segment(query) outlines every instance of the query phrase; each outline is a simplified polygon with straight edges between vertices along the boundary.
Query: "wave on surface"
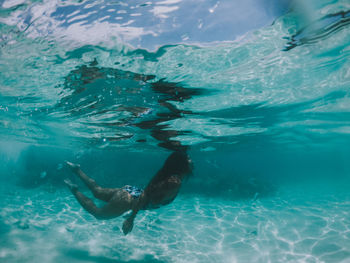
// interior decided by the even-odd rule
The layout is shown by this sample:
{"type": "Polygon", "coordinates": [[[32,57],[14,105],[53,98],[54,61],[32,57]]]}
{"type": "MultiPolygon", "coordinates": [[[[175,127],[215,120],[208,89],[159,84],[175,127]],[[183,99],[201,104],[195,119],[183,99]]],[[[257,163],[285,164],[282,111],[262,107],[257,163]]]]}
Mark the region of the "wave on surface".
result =
{"type": "MultiPolygon", "coordinates": [[[[183,44],[164,46],[153,53],[142,49],[134,49],[118,44],[116,48],[88,45],[68,47],[55,40],[47,40],[39,36],[34,39],[27,29],[10,25],[10,21],[26,21],[23,16],[30,6],[8,7],[3,14],[1,28],[3,42],[1,52],[1,99],[2,129],[11,129],[14,135],[25,141],[36,140],[40,143],[55,138],[74,137],[73,141],[88,139],[88,144],[100,142],[126,140],[150,142],[157,136],[152,131],[176,130],[167,140],[176,140],[186,145],[208,142],[239,142],[242,136],[263,134],[269,136],[290,137],[290,128],[305,127],[304,132],[312,136],[348,135],[349,131],[349,61],[349,29],[347,21],[347,10],[335,13],[325,14],[322,18],[298,31],[296,24],[298,17],[292,11],[276,20],[273,25],[258,30],[235,42],[221,43],[204,47],[183,44]],[[149,138],[134,127],[147,120],[153,125],[149,138]],[[180,90],[191,95],[180,96],[176,99],[170,97],[180,90]],[[330,24],[324,30],[318,29],[326,23],[330,24]],[[289,36],[294,29],[294,34],[289,36]]],[[[333,3],[327,6],[329,10],[337,5],[333,3]]],[[[60,8],[53,4],[51,8],[60,8]]],[[[68,2],[64,8],[69,8],[68,2]]]]}

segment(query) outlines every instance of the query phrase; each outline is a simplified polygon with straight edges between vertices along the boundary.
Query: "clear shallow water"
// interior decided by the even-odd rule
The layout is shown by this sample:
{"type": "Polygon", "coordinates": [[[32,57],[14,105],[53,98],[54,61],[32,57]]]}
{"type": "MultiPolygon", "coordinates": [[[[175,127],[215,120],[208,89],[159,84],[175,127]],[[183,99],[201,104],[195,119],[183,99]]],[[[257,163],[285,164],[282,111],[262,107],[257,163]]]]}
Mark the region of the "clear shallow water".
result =
{"type": "Polygon", "coordinates": [[[111,222],[98,221],[84,213],[75,200],[62,189],[52,193],[40,188],[36,191],[22,189],[20,195],[15,195],[10,189],[2,190],[1,232],[3,237],[1,255],[5,262],[34,262],[40,260],[51,262],[116,262],[210,262],[287,262],[347,262],[349,255],[349,202],[348,191],[341,187],[333,188],[333,192],[326,194],[322,191],[302,192],[306,189],[288,187],[279,191],[278,196],[254,201],[234,201],[225,199],[183,195],[176,199],[173,204],[155,211],[147,211],[138,218],[136,227],[130,236],[124,237],[120,229],[123,219],[119,218],[111,222]]]}
{"type": "Polygon", "coordinates": [[[120,2],[3,1],[0,16],[0,168],[2,180],[0,226],[1,241],[0,262],[63,262],[111,262],[115,260],[125,262],[346,262],[350,260],[348,211],[350,106],[349,99],[349,13],[350,7],[347,1],[281,2],[252,0],[244,4],[229,1],[197,3],[189,1],[136,2],[132,5],[120,2]],[[70,175],[63,165],[64,159],[79,162],[85,171],[104,186],[145,185],[162,164],[172,150],[187,149],[195,165],[194,175],[186,182],[174,203],[161,209],[140,214],[132,233],[124,238],[120,230],[122,218],[109,221],[98,221],[83,211],[63,186],[62,179],[70,175]],[[234,10],[235,15],[227,14],[227,10],[234,10]]]}

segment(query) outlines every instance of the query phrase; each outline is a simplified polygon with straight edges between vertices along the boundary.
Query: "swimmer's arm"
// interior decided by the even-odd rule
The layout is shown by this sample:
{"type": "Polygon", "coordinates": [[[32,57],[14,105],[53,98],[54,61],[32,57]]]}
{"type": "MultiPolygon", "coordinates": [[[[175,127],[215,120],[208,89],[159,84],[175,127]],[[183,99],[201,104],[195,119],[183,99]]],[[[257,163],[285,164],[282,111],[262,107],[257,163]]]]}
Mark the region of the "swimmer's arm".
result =
{"type": "Polygon", "coordinates": [[[123,230],[124,235],[126,235],[133,229],[134,221],[134,220],[136,216],[137,212],[136,212],[132,211],[134,212],[123,222],[122,230],[123,230]]]}
{"type": "Polygon", "coordinates": [[[130,216],[123,222],[123,226],[122,229],[124,234],[126,235],[130,232],[131,232],[133,228],[134,220],[139,210],[140,210],[144,207],[146,203],[146,199],[145,192],[143,192],[138,200],[138,201],[132,209],[132,212],[130,216]]]}

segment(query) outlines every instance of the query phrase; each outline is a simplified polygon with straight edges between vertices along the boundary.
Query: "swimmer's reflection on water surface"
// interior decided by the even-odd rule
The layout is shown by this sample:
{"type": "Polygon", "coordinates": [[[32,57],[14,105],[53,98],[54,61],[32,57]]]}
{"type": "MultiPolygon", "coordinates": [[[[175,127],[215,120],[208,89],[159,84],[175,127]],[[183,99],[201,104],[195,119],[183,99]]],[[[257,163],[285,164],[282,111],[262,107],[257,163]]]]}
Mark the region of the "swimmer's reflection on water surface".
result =
{"type": "MultiPolygon", "coordinates": [[[[84,209],[98,219],[109,219],[117,217],[130,210],[132,211],[123,224],[123,231],[126,235],[132,230],[135,217],[140,210],[154,209],[170,203],[176,198],[185,177],[192,173],[193,166],[192,162],[187,153],[189,147],[182,144],[174,138],[185,132],[171,129],[164,123],[173,120],[181,118],[188,114],[192,114],[191,112],[179,110],[170,101],[182,102],[189,99],[193,96],[199,94],[200,90],[181,87],[179,84],[167,82],[163,80],[149,83],[147,82],[155,77],[144,75],[114,69],[98,68],[95,62],[88,66],[83,66],[71,73],[79,78],[71,76],[65,80],[68,82],[72,80],[72,84],[66,83],[66,87],[74,90],[71,96],[84,92],[85,96],[94,90],[89,91],[93,82],[102,80],[107,72],[113,75],[117,79],[126,79],[133,81],[143,82],[148,84],[156,96],[159,107],[155,116],[151,119],[144,120],[136,118],[125,120],[125,125],[135,126],[141,129],[150,131],[150,135],[158,141],[158,146],[172,151],[162,167],[143,190],[136,187],[127,185],[120,188],[102,188],[94,180],[89,177],[80,169],[80,165],[66,162],[70,168],[87,186],[92,192],[95,197],[108,203],[100,208],[96,206],[94,202],[79,191],[77,185],[73,184],[70,180],[66,179],[65,182],[75,197],[84,209]]],[[[127,111],[134,112],[133,108],[138,109],[145,105],[119,106],[119,108],[127,111]]],[[[74,101],[78,99],[73,97],[67,97],[64,99],[74,101]]],[[[147,140],[140,140],[141,143],[147,140]]],[[[132,116],[138,116],[133,113],[132,116]]]]}

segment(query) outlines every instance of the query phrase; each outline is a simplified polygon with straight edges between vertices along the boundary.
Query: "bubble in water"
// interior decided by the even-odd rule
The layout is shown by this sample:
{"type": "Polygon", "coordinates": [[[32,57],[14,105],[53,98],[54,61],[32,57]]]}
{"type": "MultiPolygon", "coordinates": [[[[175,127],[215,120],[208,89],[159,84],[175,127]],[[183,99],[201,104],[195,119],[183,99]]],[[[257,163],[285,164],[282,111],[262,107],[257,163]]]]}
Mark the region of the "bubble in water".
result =
{"type": "Polygon", "coordinates": [[[60,162],[57,166],[57,170],[61,170],[63,168],[63,164],[61,163],[60,162]]]}
{"type": "Polygon", "coordinates": [[[48,172],[44,171],[40,173],[40,178],[44,179],[47,175],[47,173],[48,172]]]}

